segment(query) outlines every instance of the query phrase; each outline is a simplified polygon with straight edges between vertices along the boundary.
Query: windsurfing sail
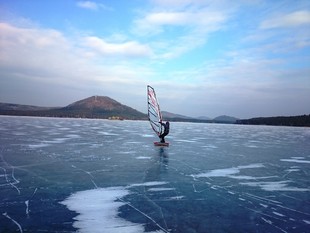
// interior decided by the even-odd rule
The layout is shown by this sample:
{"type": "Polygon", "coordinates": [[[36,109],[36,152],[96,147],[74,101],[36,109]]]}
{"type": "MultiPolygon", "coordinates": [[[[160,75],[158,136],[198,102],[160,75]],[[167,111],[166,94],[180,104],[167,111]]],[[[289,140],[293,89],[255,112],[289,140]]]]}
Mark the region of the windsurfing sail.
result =
{"type": "Polygon", "coordinates": [[[158,136],[162,133],[163,128],[161,124],[158,122],[162,122],[162,116],[157,98],[155,92],[155,91],[152,87],[148,85],[147,88],[147,93],[148,111],[148,118],[152,128],[158,136]]]}

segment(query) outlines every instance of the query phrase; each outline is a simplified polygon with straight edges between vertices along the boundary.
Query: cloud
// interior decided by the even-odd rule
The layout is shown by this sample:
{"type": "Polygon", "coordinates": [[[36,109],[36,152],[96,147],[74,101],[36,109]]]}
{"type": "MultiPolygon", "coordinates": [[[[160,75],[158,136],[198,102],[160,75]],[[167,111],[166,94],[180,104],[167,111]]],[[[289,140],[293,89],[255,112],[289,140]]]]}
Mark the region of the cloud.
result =
{"type": "MultiPolygon", "coordinates": [[[[188,10],[186,11],[177,11],[170,12],[162,11],[150,12],[139,18],[134,22],[134,32],[140,35],[152,35],[164,32],[166,26],[171,26],[188,27],[192,30],[197,30],[207,32],[218,29],[222,23],[223,23],[227,20],[227,16],[224,12],[220,11],[214,11],[207,9],[201,9],[193,11],[188,10]]],[[[185,31],[189,34],[191,31],[185,31]]]]}
{"type": "Polygon", "coordinates": [[[62,105],[95,94],[109,96],[141,111],[145,111],[145,88],[147,84],[153,85],[159,93],[162,109],[190,116],[206,115],[213,117],[224,114],[233,115],[237,117],[249,117],[274,115],[305,114],[309,104],[304,101],[310,98],[309,60],[308,50],[310,42],[305,10],[297,11],[287,14],[279,12],[278,4],[272,8],[277,10],[277,16],[271,12],[273,17],[266,18],[265,10],[253,20],[252,10],[261,12],[265,6],[257,5],[243,6],[239,8],[237,3],[228,5],[226,1],[184,0],[178,5],[179,1],[169,0],[165,1],[155,0],[146,8],[132,10],[136,15],[128,20],[130,28],[106,28],[111,34],[96,34],[93,30],[91,35],[85,32],[72,34],[66,34],[58,30],[40,27],[32,24],[22,27],[6,23],[0,23],[0,100],[5,101],[2,97],[20,97],[18,102],[29,100],[22,103],[46,105],[45,101],[49,101],[49,106],[62,105]]]}
{"type": "Polygon", "coordinates": [[[157,25],[160,26],[170,25],[175,26],[195,26],[199,27],[212,26],[217,25],[224,21],[226,17],[225,17],[223,13],[219,11],[209,11],[207,9],[191,12],[159,12],[151,13],[145,16],[142,20],[142,22],[151,26],[157,25]]]}
{"type": "Polygon", "coordinates": [[[96,11],[100,9],[111,10],[113,9],[109,7],[108,7],[105,5],[101,3],[99,4],[95,2],[91,1],[78,1],[77,4],[78,7],[90,10],[96,11]]]}
{"type": "Polygon", "coordinates": [[[97,37],[91,36],[93,37],[87,37],[84,39],[85,43],[85,45],[95,50],[95,51],[105,55],[119,55],[133,57],[143,57],[150,56],[152,53],[151,49],[149,46],[141,44],[135,41],[130,41],[122,43],[109,43],[104,40],[97,37]]]}
{"type": "Polygon", "coordinates": [[[310,25],[310,11],[302,10],[304,11],[297,11],[284,15],[277,16],[263,21],[260,26],[261,29],[265,29],[282,28],[296,27],[306,25],[310,25]]]}
{"type": "Polygon", "coordinates": [[[196,10],[189,9],[181,11],[163,11],[165,10],[147,12],[142,16],[141,16],[134,21],[132,29],[133,34],[143,38],[143,37],[150,38],[150,43],[153,47],[153,51],[156,51],[156,55],[157,59],[170,59],[179,57],[188,52],[206,43],[210,34],[222,29],[229,16],[228,12],[207,9],[207,8],[196,10]],[[160,36],[160,38],[156,38],[156,36],[160,36]]]}
{"type": "Polygon", "coordinates": [[[152,0],[153,3],[157,5],[164,6],[178,6],[183,5],[181,6],[187,5],[193,2],[195,2],[195,0],[194,1],[192,0],[152,0]]]}
{"type": "MultiPolygon", "coordinates": [[[[132,64],[119,58],[116,63],[106,60],[103,64],[100,60],[89,57],[90,49],[79,42],[84,40],[84,37],[71,38],[67,37],[57,30],[38,28],[22,28],[6,23],[0,23],[0,32],[1,36],[0,51],[0,100],[12,102],[16,98],[16,103],[20,103],[47,106],[64,106],[64,102],[68,104],[81,98],[96,94],[100,94],[107,95],[117,100],[129,105],[137,108],[136,90],[135,87],[138,82],[141,85],[147,85],[142,76],[149,72],[148,68],[132,64]],[[134,97],[128,101],[128,95],[134,97]]],[[[103,50],[108,53],[125,55],[134,56],[138,56],[147,52],[144,46],[134,42],[127,42],[129,43],[115,44],[103,43],[103,50]]],[[[102,40],[99,40],[99,47],[102,46],[102,40]]],[[[142,108],[146,105],[143,101],[142,108]]]]}
{"type": "Polygon", "coordinates": [[[217,5],[222,7],[228,3],[230,3],[230,7],[231,6],[233,5],[232,1],[227,1],[223,0],[219,1],[199,0],[151,0],[151,2],[156,6],[163,7],[176,8],[174,9],[178,8],[178,9],[191,6],[192,7],[200,7],[209,6],[209,7],[217,5]]]}
{"type": "Polygon", "coordinates": [[[143,21],[147,24],[156,25],[183,25],[190,24],[190,14],[185,12],[159,12],[155,13],[151,13],[145,16],[145,18],[141,20],[143,21]]]}
{"type": "Polygon", "coordinates": [[[59,61],[64,58],[64,55],[69,56],[70,46],[71,46],[68,40],[58,31],[51,29],[23,28],[4,23],[0,23],[0,31],[2,39],[0,44],[1,52],[0,56],[1,66],[7,69],[16,69],[13,71],[17,74],[20,69],[25,69],[25,74],[34,71],[32,75],[34,77],[40,74],[45,70],[48,70],[55,65],[62,67],[61,63],[59,61]],[[34,67],[36,71],[33,70],[34,67]]]}
{"type": "Polygon", "coordinates": [[[78,3],[77,1],[77,6],[83,8],[93,10],[98,10],[99,7],[97,3],[90,1],[79,1],[78,3]]]}
{"type": "Polygon", "coordinates": [[[249,32],[249,34],[242,39],[240,45],[245,45],[252,50],[253,54],[259,54],[263,56],[268,56],[277,54],[277,56],[291,56],[285,58],[288,60],[292,59],[292,55],[301,56],[301,54],[297,55],[297,53],[309,48],[310,44],[310,32],[308,29],[310,25],[310,11],[297,11],[287,14],[282,13],[282,15],[278,12],[276,17],[270,17],[266,19],[262,20],[257,29],[249,32]]]}

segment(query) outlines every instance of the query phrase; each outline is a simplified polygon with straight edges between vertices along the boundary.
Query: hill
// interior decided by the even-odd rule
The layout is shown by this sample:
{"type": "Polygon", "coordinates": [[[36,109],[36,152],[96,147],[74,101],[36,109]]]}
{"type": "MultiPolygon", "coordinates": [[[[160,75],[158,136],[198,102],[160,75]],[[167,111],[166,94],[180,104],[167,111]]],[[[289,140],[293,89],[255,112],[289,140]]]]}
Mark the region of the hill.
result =
{"type": "Polygon", "coordinates": [[[76,116],[86,118],[106,118],[113,117],[125,119],[146,119],[146,115],[132,108],[122,104],[115,100],[109,97],[105,96],[94,96],[75,102],[61,109],[61,111],[65,113],[70,116],[76,116]]]}
{"type": "Polygon", "coordinates": [[[123,105],[115,100],[110,98],[111,97],[103,96],[93,96],[88,98],[77,101],[65,107],[65,109],[86,109],[90,110],[97,109],[103,109],[111,111],[114,110],[119,109],[117,110],[124,109],[128,106],[123,105]]]}
{"type": "Polygon", "coordinates": [[[0,104],[0,114],[5,115],[12,115],[35,116],[58,117],[88,118],[101,118],[106,119],[110,118],[117,119],[147,119],[146,115],[132,108],[127,106],[120,103],[115,100],[105,96],[93,96],[88,98],[75,102],[65,107],[51,108],[45,108],[26,105],[6,104],[0,104]]]}

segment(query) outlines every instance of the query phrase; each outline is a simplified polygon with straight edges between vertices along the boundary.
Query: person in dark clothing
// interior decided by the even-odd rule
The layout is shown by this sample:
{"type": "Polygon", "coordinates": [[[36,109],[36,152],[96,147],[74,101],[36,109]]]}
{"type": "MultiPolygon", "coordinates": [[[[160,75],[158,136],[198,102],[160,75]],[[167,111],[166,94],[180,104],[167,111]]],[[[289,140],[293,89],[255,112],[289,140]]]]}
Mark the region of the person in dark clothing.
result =
{"type": "Polygon", "coordinates": [[[159,134],[159,138],[162,140],[159,142],[164,143],[165,143],[165,141],[164,137],[168,135],[169,133],[170,127],[170,123],[167,121],[166,123],[158,122],[164,127],[164,131],[160,136],[159,134]]]}

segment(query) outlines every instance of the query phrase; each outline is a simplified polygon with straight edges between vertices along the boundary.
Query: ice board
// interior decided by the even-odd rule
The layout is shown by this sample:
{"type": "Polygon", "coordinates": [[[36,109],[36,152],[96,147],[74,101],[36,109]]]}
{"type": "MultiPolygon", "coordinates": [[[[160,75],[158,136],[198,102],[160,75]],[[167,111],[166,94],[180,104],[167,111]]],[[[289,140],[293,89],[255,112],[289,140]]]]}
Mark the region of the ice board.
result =
{"type": "Polygon", "coordinates": [[[154,145],[157,146],[169,146],[169,143],[167,142],[163,143],[159,142],[154,142],[154,145]]]}

